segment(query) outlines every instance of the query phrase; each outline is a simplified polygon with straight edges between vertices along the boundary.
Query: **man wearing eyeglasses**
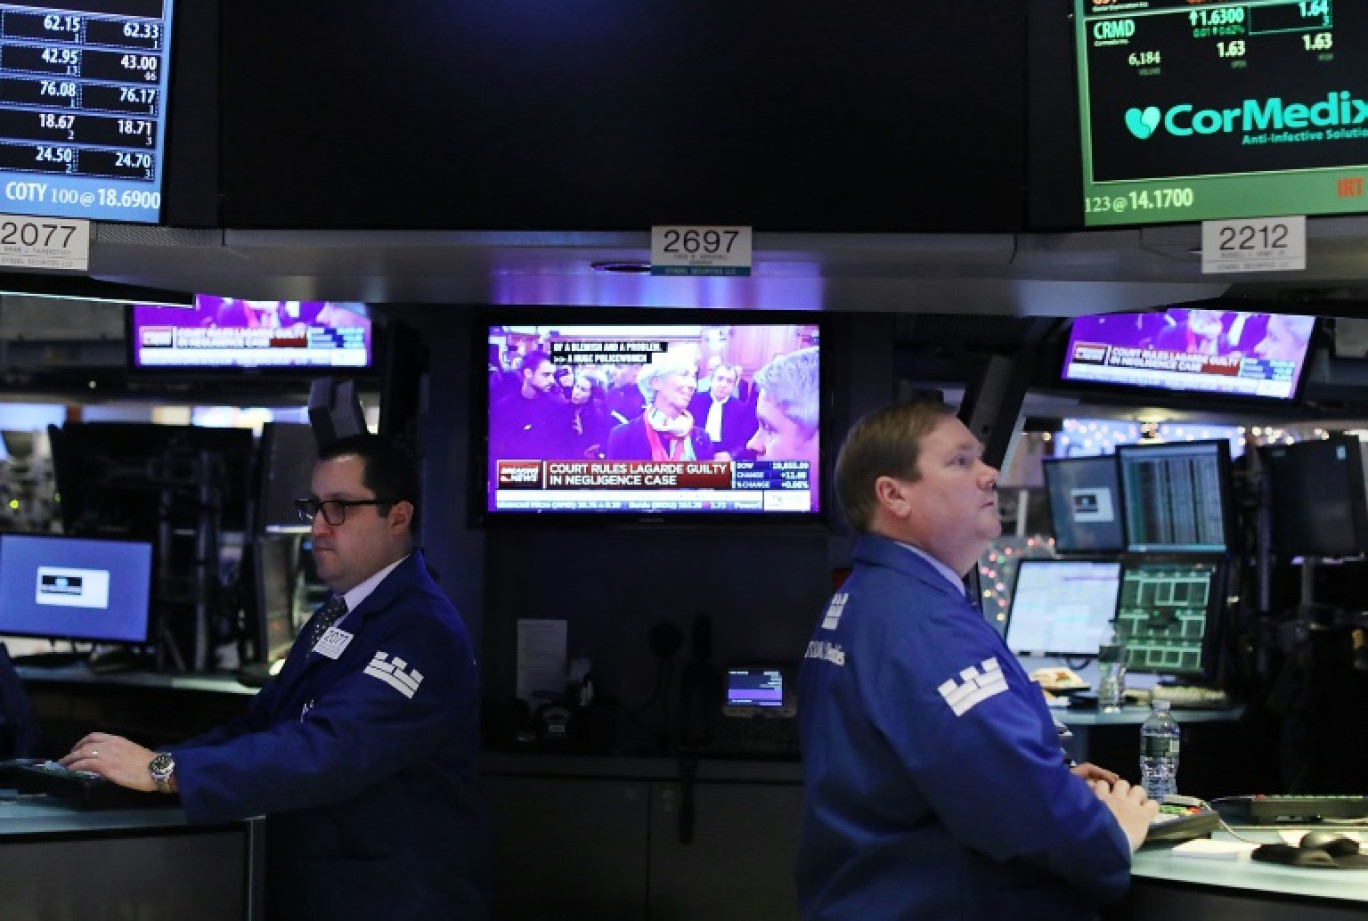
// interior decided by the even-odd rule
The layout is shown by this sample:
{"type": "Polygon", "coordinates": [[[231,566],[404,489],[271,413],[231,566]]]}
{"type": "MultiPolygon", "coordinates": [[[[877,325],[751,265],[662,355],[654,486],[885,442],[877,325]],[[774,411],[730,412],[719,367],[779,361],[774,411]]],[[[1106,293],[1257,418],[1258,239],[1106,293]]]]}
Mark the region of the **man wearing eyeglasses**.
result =
{"type": "Polygon", "coordinates": [[[222,727],[158,754],[120,737],[97,732],[84,737],[61,762],[72,769],[95,771],[126,787],[178,792],[190,822],[213,823],[267,815],[267,917],[308,919],[421,918],[487,919],[488,915],[487,852],[480,809],[474,795],[478,692],[475,660],[464,622],[430,577],[415,541],[420,511],[418,470],[410,453],[385,437],[364,434],[343,438],[320,451],[308,498],[296,502],[302,518],[310,523],[316,571],[334,595],[301,630],[278,678],[261,690],[246,713],[222,727]]]}

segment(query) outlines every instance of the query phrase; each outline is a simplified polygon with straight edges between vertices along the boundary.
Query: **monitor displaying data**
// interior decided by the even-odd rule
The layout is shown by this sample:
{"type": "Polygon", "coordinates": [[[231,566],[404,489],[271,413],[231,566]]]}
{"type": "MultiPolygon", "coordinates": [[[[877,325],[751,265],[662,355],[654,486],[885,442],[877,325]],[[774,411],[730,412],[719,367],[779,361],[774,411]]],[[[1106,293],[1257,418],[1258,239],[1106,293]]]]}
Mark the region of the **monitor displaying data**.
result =
{"type": "Polygon", "coordinates": [[[1120,597],[1116,612],[1116,633],[1125,648],[1127,666],[1131,671],[1169,676],[1212,679],[1214,668],[1214,637],[1221,599],[1221,558],[1177,555],[1127,557],[1123,563],[1120,597]]]}
{"type": "Polygon", "coordinates": [[[1351,213],[1368,210],[1364,178],[1368,171],[1368,59],[1360,38],[1368,33],[1368,5],[1352,0],[1268,0],[1264,2],[1191,2],[1187,0],[1076,0],[1076,42],[1082,139],[1085,224],[1095,226],[1282,215],[1351,213]]]}
{"type": "Polygon", "coordinates": [[[1090,457],[1046,458],[1042,464],[1053,529],[1056,550],[1062,553],[1082,553],[1119,552],[1125,549],[1122,503],[1116,455],[1101,455],[1090,457]]]}
{"type": "Polygon", "coordinates": [[[61,640],[66,639],[108,643],[145,643],[148,639],[153,556],[150,542],[94,539],[10,533],[0,535],[0,634],[61,640]]]}
{"type": "Polygon", "coordinates": [[[1223,552],[1229,545],[1233,510],[1230,483],[1230,454],[1228,442],[1214,440],[1150,444],[1122,445],[1117,450],[1121,477],[1128,549],[1135,552],[1223,552]]]}
{"type": "Polygon", "coordinates": [[[0,2],[0,196],[0,213],[157,224],[161,217],[169,65],[171,60],[172,0],[75,0],[43,6],[0,2]]]}
{"type": "Polygon", "coordinates": [[[1019,564],[1009,612],[1005,636],[1008,647],[1018,655],[1096,655],[1116,612],[1122,565],[1117,561],[1046,559],[1022,559],[1019,564]]]}

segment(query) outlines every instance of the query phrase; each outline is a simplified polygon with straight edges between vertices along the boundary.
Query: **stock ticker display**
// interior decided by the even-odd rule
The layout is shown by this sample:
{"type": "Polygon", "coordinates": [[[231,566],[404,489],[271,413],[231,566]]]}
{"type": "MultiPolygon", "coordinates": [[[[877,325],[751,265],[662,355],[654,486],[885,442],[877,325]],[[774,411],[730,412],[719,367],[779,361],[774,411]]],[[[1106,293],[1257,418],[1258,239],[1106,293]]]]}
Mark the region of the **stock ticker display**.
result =
{"type": "Polygon", "coordinates": [[[59,5],[41,6],[0,3],[0,211],[17,214],[152,223],[160,219],[172,0],[77,0],[59,5]]]}
{"type": "Polygon", "coordinates": [[[1368,5],[1342,0],[1274,0],[1240,3],[1183,0],[1078,0],[1075,17],[1084,167],[1085,223],[1089,226],[1170,222],[1280,215],[1348,213],[1368,210],[1363,178],[1368,174],[1368,55],[1360,41],[1368,32],[1368,5]]]}

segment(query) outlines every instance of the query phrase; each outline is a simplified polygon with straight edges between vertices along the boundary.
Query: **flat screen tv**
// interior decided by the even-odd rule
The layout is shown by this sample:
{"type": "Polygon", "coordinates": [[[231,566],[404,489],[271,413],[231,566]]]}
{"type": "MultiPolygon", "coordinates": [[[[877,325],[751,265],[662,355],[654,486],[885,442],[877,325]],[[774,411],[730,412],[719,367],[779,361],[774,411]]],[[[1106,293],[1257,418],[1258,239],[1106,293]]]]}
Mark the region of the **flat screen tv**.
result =
{"type": "Polygon", "coordinates": [[[1316,321],[1312,316],[1237,311],[1209,301],[1155,312],[1094,315],[1075,318],[1071,325],[1061,373],[1062,380],[1074,384],[1137,391],[1158,391],[1170,396],[1186,394],[1225,397],[1271,403],[1293,403],[1299,396],[1316,321]]]}
{"type": "Polygon", "coordinates": [[[479,333],[488,355],[488,385],[478,410],[484,423],[482,516],[486,521],[577,518],[598,521],[739,519],[798,522],[823,520],[821,446],[823,395],[821,372],[821,325],[817,322],[698,314],[687,322],[572,320],[528,324],[482,323],[479,333]]]}
{"type": "Polygon", "coordinates": [[[143,644],[148,642],[153,568],[153,554],[151,542],[78,538],[65,536],[7,533],[0,536],[0,635],[111,643],[143,644]]]}
{"type": "Polygon", "coordinates": [[[212,369],[247,369],[326,373],[372,369],[374,363],[372,325],[365,305],[357,303],[306,301],[259,301],[197,294],[192,309],[134,304],[128,311],[129,366],[135,370],[198,371],[212,369]]]}
{"type": "Polygon", "coordinates": [[[1356,39],[1368,32],[1368,5],[1340,0],[1307,0],[1251,4],[1128,2],[1076,0],[1075,19],[1086,226],[1127,225],[1278,215],[1339,214],[1365,211],[1364,177],[1368,162],[1363,142],[1368,133],[1368,60],[1356,39]]]}
{"type": "MultiPolygon", "coordinates": [[[[4,196],[3,211],[12,214],[158,224],[162,214],[163,174],[174,0],[114,0],[108,3],[65,3],[53,5],[0,4],[5,44],[0,61],[0,82],[6,87],[0,107],[0,186],[4,196]]],[[[45,246],[66,245],[60,221],[14,225],[15,241],[45,246]],[[27,227],[35,239],[21,239],[27,227]]]]}

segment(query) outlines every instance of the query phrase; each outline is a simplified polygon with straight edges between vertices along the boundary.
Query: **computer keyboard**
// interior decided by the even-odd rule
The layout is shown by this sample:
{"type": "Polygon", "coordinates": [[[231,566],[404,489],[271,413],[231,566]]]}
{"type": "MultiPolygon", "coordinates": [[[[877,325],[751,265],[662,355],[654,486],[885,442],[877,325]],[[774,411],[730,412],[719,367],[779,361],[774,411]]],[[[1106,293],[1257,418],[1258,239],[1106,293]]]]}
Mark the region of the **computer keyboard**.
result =
{"type": "Polygon", "coordinates": [[[73,771],[53,761],[34,761],[28,763],[12,764],[8,772],[11,783],[19,794],[49,794],[79,808],[149,807],[174,804],[179,798],[158,793],[139,791],[120,786],[93,772],[73,771]]]}
{"type": "Polygon", "coordinates": [[[1159,685],[1150,690],[1150,700],[1168,700],[1173,709],[1228,709],[1232,706],[1229,695],[1222,689],[1200,686],[1159,685]]]}
{"type": "Polygon", "coordinates": [[[1169,805],[1165,804],[1151,821],[1145,844],[1160,842],[1179,842],[1196,838],[1209,836],[1212,831],[1220,826],[1220,817],[1216,811],[1208,807],[1169,805]]]}
{"type": "Polygon", "coordinates": [[[796,755],[798,751],[797,719],[758,717],[723,717],[718,720],[711,748],[723,752],[786,755],[796,755]]]}
{"type": "Polygon", "coordinates": [[[1325,819],[1354,820],[1368,819],[1368,795],[1251,795],[1224,797],[1213,804],[1231,820],[1259,824],[1269,824],[1282,821],[1325,819]]]}

